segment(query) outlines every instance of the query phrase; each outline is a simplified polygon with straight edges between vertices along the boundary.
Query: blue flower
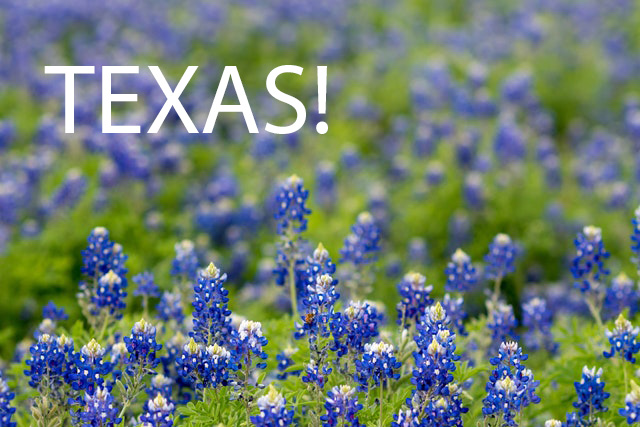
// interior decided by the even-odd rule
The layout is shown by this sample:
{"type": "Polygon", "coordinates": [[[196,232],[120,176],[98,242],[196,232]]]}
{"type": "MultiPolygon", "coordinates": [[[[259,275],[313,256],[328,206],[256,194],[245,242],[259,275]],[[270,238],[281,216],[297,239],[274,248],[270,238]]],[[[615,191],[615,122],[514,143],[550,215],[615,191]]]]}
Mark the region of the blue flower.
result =
{"type": "Polygon", "coordinates": [[[175,244],[175,251],[176,255],[172,263],[171,274],[175,276],[182,276],[187,279],[195,279],[196,277],[198,266],[198,259],[193,242],[189,240],[184,240],[175,244]]]}
{"type": "Polygon", "coordinates": [[[75,424],[79,424],[85,427],[112,427],[120,423],[122,419],[118,417],[120,411],[115,404],[114,398],[110,393],[110,387],[98,387],[93,394],[86,393],[84,397],[76,400],[74,404],[82,406],[77,410],[71,410],[71,415],[75,424]]]}
{"type": "Polygon", "coordinates": [[[466,336],[467,334],[464,324],[464,320],[467,318],[467,314],[464,310],[464,301],[462,297],[452,298],[449,294],[445,294],[441,302],[442,305],[451,323],[453,329],[462,336],[466,336]]]}
{"type": "Polygon", "coordinates": [[[180,293],[164,292],[159,302],[156,307],[157,313],[157,317],[164,322],[168,322],[174,319],[178,325],[182,324],[185,317],[180,293]]]}
{"type": "Polygon", "coordinates": [[[341,386],[336,386],[327,392],[327,396],[324,407],[327,411],[326,415],[322,415],[320,419],[323,423],[323,427],[333,427],[338,425],[348,427],[357,427],[361,425],[356,414],[363,408],[363,405],[358,403],[356,389],[348,385],[341,386]]]}
{"type": "Polygon", "coordinates": [[[152,377],[151,382],[151,386],[146,389],[146,393],[151,397],[161,394],[168,399],[170,399],[172,395],[172,387],[175,381],[171,378],[167,377],[162,374],[157,374],[152,377]]]}
{"type": "MultiPolygon", "coordinates": [[[[263,347],[267,345],[268,341],[267,338],[262,335],[261,323],[248,320],[243,320],[238,329],[238,356],[241,357],[241,361],[250,367],[252,355],[256,356],[261,360],[266,360],[267,354],[263,351],[263,347]]],[[[266,362],[260,362],[255,366],[263,370],[266,366],[266,362]]]]}
{"type": "Polygon", "coordinates": [[[421,427],[421,421],[418,410],[412,408],[408,408],[410,409],[401,410],[396,414],[393,415],[393,420],[391,423],[391,427],[421,427]]]}
{"type": "Polygon", "coordinates": [[[81,351],[74,354],[74,361],[75,371],[71,376],[71,384],[73,389],[77,391],[84,390],[87,395],[93,395],[96,389],[103,386],[104,382],[104,378],[111,370],[111,364],[103,360],[105,351],[94,338],[89,343],[82,347],[81,351]]]}
{"type": "Polygon", "coordinates": [[[368,212],[363,212],[359,214],[356,222],[352,227],[352,233],[348,235],[344,242],[343,248],[340,250],[341,258],[341,262],[351,263],[356,266],[373,263],[376,259],[380,250],[380,239],[381,233],[379,228],[376,224],[372,215],[368,212]]]}
{"type": "Polygon", "coordinates": [[[427,307],[433,303],[433,299],[429,296],[434,287],[431,285],[425,286],[426,278],[421,274],[414,272],[410,272],[404,276],[403,280],[396,286],[401,297],[401,301],[397,305],[397,310],[398,314],[397,323],[404,327],[408,327],[413,323],[417,324],[425,313],[427,307]]]}
{"type": "Polygon", "coordinates": [[[609,409],[604,406],[604,401],[611,395],[604,391],[605,383],[601,380],[602,368],[598,369],[594,367],[590,369],[585,365],[582,371],[582,377],[580,381],[574,383],[578,398],[572,405],[579,410],[571,414],[567,414],[567,424],[581,426],[583,422],[587,423],[591,420],[593,416],[599,412],[605,412],[609,409]],[[576,419],[581,424],[568,424],[571,418],[576,419]]]}
{"type": "Polygon", "coordinates": [[[285,398],[270,384],[268,393],[258,399],[257,404],[260,411],[258,415],[249,417],[254,426],[259,427],[287,427],[293,424],[294,411],[291,409],[287,409],[285,398]]]}
{"type": "Polygon", "coordinates": [[[609,253],[606,251],[602,240],[601,229],[593,226],[587,226],[578,235],[574,242],[577,251],[577,255],[572,262],[571,271],[576,281],[574,285],[583,293],[592,292],[596,293],[600,291],[600,278],[609,274],[609,271],[604,268],[604,260],[609,257],[609,253]]]}
{"type": "Polygon", "coordinates": [[[276,359],[278,363],[277,368],[279,372],[276,377],[280,380],[285,380],[289,376],[299,376],[301,372],[300,370],[292,371],[287,371],[287,369],[294,365],[294,361],[292,360],[291,356],[299,350],[297,348],[287,347],[284,351],[276,355],[276,359]]]}
{"type": "Polygon", "coordinates": [[[635,288],[635,282],[624,273],[621,273],[613,279],[610,287],[607,287],[604,302],[604,310],[608,317],[614,317],[621,313],[625,308],[630,308],[633,314],[637,309],[638,300],[640,296],[638,292],[635,288]]]}
{"type": "Polygon", "coordinates": [[[235,355],[224,347],[214,344],[206,347],[202,355],[203,360],[200,369],[200,378],[204,387],[208,387],[215,388],[219,386],[227,386],[229,383],[229,376],[231,371],[235,371],[239,368],[235,362],[235,355]]]}
{"type": "Polygon", "coordinates": [[[109,270],[104,276],[100,277],[97,287],[91,297],[91,301],[93,305],[92,314],[97,317],[104,309],[109,315],[119,319],[122,317],[121,311],[127,306],[124,300],[128,293],[124,290],[127,286],[127,281],[112,270],[109,270]]]}
{"type": "Polygon", "coordinates": [[[490,376],[486,386],[487,396],[483,401],[483,407],[482,411],[485,418],[490,417],[494,418],[501,417],[507,426],[517,426],[515,418],[524,408],[531,404],[536,404],[540,402],[540,398],[534,393],[540,382],[534,380],[531,371],[525,368],[522,362],[527,360],[528,356],[523,354],[516,342],[503,342],[500,346],[498,356],[489,361],[495,367],[490,376]]]}
{"type": "Polygon", "coordinates": [[[323,388],[326,382],[328,375],[332,372],[332,368],[330,368],[325,365],[321,367],[318,366],[316,361],[312,359],[305,367],[305,371],[301,379],[305,383],[312,383],[317,385],[321,389],[323,388]]]}
{"type": "Polygon", "coordinates": [[[174,405],[167,397],[160,393],[159,393],[153,398],[146,402],[143,408],[144,412],[141,416],[140,419],[144,426],[151,427],[172,427],[173,423],[172,416],[175,409],[174,405]]]}
{"type": "Polygon", "coordinates": [[[137,289],[136,289],[133,294],[135,296],[160,297],[160,291],[156,283],[155,283],[153,274],[149,272],[143,272],[133,277],[133,282],[137,285],[137,289]]]}
{"type": "Polygon", "coordinates": [[[103,227],[96,227],[91,232],[88,238],[88,245],[86,249],[82,251],[83,264],[82,273],[86,276],[93,279],[97,279],[104,275],[111,270],[118,275],[122,275],[126,274],[125,262],[128,257],[122,253],[122,247],[118,244],[110,240],[108,230],[103,227]]]}
{"type": "Polygon", "coordinates": [[[41,384],[47,387],[52,391],[59,387],[66,378],[67,372],[67,356],[64,345],[67,341],[66,336],[62,341],[53,335],[43,334],[38,338],[38,342],[32,345],[30,349],[31,358],[26,361],[26,364],[29,369],[23,372],[30,378],[29,385],[34,388],[40,389],[41,384]]]}
{"type": "Polygon", "coordinates": [[[329,321],[334,313],[334,305],[340,296],[335,287],[338,281],[328,274],[324,274],[320,276],[317,276],[314,284],[308,286],[306,298],[303,301],[306,313],[302,318],[303,320],[302,324],[296,323],[296,340],[308,333],[310,342],[314,342],[319,337],[325,337],[329,336],[329,321]]]}
{"type": "Polygon", "coordinates": [[[631,239],[632,243],[631,249],[635,256],[634,261],[639,271],[640,269],[640,206],[635,211],[635,216],[632,220],[633,227],[633,231],[631,235],[631,239]]]}
{"type": "Polygon", "coordinates": [[[640,345],[637,341],[637,337],[640,332],[640,328],[633,326],[630,321],[625,318],[623,314],[620,314],[616,320],[613,330],[607,330],[605,333],[612,348],[607,352],[606,350],[603,354],[607,359],[615,356],[617,352],[623,358],[631,363],[635,363],[635,355],[640,349],[640,345]]]}
{"type": "Polygon", "coordinates": [[[306,230],[307,220],[305,216],[310,214],[311,210],[306,207],[306,203],[309,192],[304,189],[304,184],[302,179],[296,175],[292,175],[281,185],[276,195],[276,211],[274,216],[278,223],[278,234],[284,235],[290,232],[299,233],[306,230]]]}
{"type": "Polygon", "coordinates": [[[486,326],[491,330],[491,336],[494,347],[500,346],[500,344],[509,340],[509,338],[516,340],[518,339],[515,329],[517,326],[517,321],[514,314],[512,306],[499,301],[497,305],[489,314],[489,318],[486,326]]]}
{"type": "Polygon", "coordinates": [[[625,406],[623,409],[619,409],[619,414],[627,419],[627,422],[629,425],[640,422],[640,387],[633,381],[631,381],[631,392],[628,393],[625,398],[625,406]]]}
{"type": "Polygon", "coordinates": [[[413,353],[415,364],[412,374],[411,382],[416,388],[416,392],[424,392],[430,395],[447,395],[447,387],[453,380],[453,372],[456,368],[455,363],[461,357],[455,354],[456,347],[455,342],[455,335],[447,327],[449,320],[444,309],[439,302],[429,309],[418,329],[419,334],[415,338],[417,349],[413,353]]]}
{"type": "Polygon", "coordinates": [[[533,351],[535,351],[543,347],[548,351],[553,353],[557,350],[558,344],[554,342],[551,327],[553,319],[553,313],[548,309],[546,301],[540,298],[534,298],[522,305],[523,315],[523,324],[527,329],[524,338],[527,347],[533,351]]]}
{"type": "Polygon", "coordinates": [[[485,275],[488,279],[495,280],[501,280],[507,274],[515,271],[515,261],[519,253],[518,247],[514,244],[508,235],[501,233],[497,235],[489,246],[489,251],[485,258],[486,265],[485,275]]]}
{"type": "Polygon", "coordinates": [[[355,359],[356,373],[354,378],[358,383],[359,390],[367,392],[371,383],[375,386],[380,386],[386,384],[389,379],[397,380],[400,375],[397,371],[401,367],[401,362],[396,360],[393,346],[383,342],[377,342],[370,344],[365,344],[364,351],[361,359],[355,359]]]}
{"type": "Polygon", "coordinates": [[[211,262],[208,267],[200,272],[197,282],[194,286],[193,317],[193,336],[196,341],[206,344],[211,344],[214,342],[226,342],[230,337],[229,331],[231,327],[229,317],[232,311],[228,309],[228,290],[223,287],[227,277],[211,262]]]}
{"type": "Polygon", "coordinates": [[[163,346],[156,342],[156,327],[142,319],[135,323],[132,329],[130,336],[123,339],[129,354],[128,363],[135,367],[139,366],[148,369],[156,367],[159,361],[156,357],[156,352],[160,350],[163,346]]]}
{"type": "Polygon", "coordinates": [[[451,427],[463,427],[462,414],[468,412],[468,408],[463,407],[460,395],[462,391],[454,384],[450,384],[446,393],[443,394],[436,398],[429,400],[423,410],[423,420],[421,425],[426,426],[451,427]]]}
{"type": "Polygon", "coordinates": [[[49,319],[55,322],[66,320],[69,318],[63,307],[59,308],[50,300],[49,303],[43,307],[42,313],[43,319],[49,319]]]}
{"type": "Polygon", "coordinates": [[[371,339],[379,336],[379,327],[382,322],[383,316],[374,305],[368,302],[355,301],[351,301],[347,307],[341,312],[335,313],[331,321],[330,326],[331,334],[334,340],[331,350],[337,352],[337,356],[340,357],[350,353],[355,356],[363,352],[365,344],[369,343],[371,339]]]}
{"type": "Polygon", "coordinates": [[[445,272],[447,279],[445,286],[445,290],[452,292],[465,292],[470,290],[478,283],[478,274],[475,268],[471,262],[471,258],[463,251],[461,249],[457,249],[452,256],[450,261],[447,265],[445,272]]]}
{"type": "Polygon", "coordinates": [[[6,382],[3,378],[0,378],[0,427],[15,427],[17,423],[11,421],[12,415],[16,412],[16,408],[11,406],[11,401],[15,398],[15,393],[11,392],[6,382]]]}

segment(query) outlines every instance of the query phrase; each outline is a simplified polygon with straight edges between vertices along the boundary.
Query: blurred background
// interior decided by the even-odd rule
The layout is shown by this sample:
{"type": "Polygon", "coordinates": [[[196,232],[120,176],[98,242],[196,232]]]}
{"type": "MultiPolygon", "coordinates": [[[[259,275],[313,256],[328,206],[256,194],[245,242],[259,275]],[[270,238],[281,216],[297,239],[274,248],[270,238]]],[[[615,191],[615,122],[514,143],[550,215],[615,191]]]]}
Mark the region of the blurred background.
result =
{"type": "Polygon", "coordinates": [[[161,287],[170,288],[169,271],[176,241],[193,239],[203,265],[212,259],[228,273],[233,307],[258,320],[278,315],[284,304],[272,278],[276,239],[272,198],[279,182],[294,172],[304,179],[313,213],[304,236],[314,246],[321,241],[335,259],[359,212],[369,210],[384,233],[371,299],[395,302],[397,281],[408,269],[424,273],[439,295],[443,290],[445,264],[458,246],[480,262],[494,234],[505,231],[523,248],[523,258],[506,287],[510,301],[517,301],[525,283],[542,293],[570,277],[568,264],[576,231],[589,222],[601,227],[614,272],[634,273],[628,237],[638,198],[640,159],[639,9],[635,0],[436,0],[366,1],[242,0],[233,2],[194,0],[80,2],[73,0],[2,0],[0,10],[0,351],[6,357],[40,319],[41,307],[50,299],[65,307],[74,321],[80,316],[75,299],[86,238],[94,226],[105,226],[128,255],[130,275],[153,270],[161,287]],[[188,134],[173,110],[157,135],[102,135],[100,65],[140,65],[141,74],[114,77],[114,92],[139,94],[139,101],[116,109],[113,122],[149,126],[166,99],[145,66],[159,65],[173,88],[188,65],[200,66],[181,99],[198,128],[202,129],[224,65],[237,65],[260,130],[266,122],[292,123],[294,112],[268,95],[264,82],[270,70],[286,63],[304,67],[303,76],[280,77],[277,85],[306,103],[308,114],[306,128],[293,135],[249,134],[241,115],[222,113],[211,135],[188,134]],[[76,77],[75,135],[64,134],[63,77],[44,74],[44,65],[96,65],[98,75],[76,77]],[[316,115],[316,67],[328,65],[327,116],[316,115]],[[315,133],[315,122],[326,119],[330,127],[326,136],[315,133]]]}

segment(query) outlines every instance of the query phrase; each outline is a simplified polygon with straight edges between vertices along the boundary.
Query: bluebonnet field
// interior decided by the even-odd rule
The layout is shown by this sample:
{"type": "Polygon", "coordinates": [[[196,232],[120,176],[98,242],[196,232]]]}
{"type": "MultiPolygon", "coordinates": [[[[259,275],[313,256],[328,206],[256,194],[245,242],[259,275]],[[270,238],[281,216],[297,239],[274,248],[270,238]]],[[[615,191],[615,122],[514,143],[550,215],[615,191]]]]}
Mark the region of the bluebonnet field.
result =
{"type": "MultiPolygon", "coordinates": [[[[0,9],[0,342],[0,426],[129,425],[239,426],[604,426],[633,424],[640,419],[640,390],[637,366],[640,296],[636,282],[640,263],[640,216],[637,184],[640,179],[639,12],[636,1],[560,0],[307,1],[291,0],[220,2],[189,0],[88,2],[4,0],[0,9]],[[180,100],[201,129],[224,65],[237,65],[258,122],[291,123],[293,112],[267,95],[264,81],[270,69],[286,63],[305,67],[305,74],[278,83],[308,106],[308,126],[292,136],[249,135],[240,114],[221,114],[212,135],[188,134],[174,113],[158,135],[104,135],[100,128],[100,76],[76,78],[76,134],[63,134],[63,84],[59,76],[44,75],[44,65],[84,65],[158,65],[176,82],[189,64],[201,66],[180,100]],[[316,65],[329,66],[327,117],[315,114],[316,65]],[[320,119],[330,123],[326,136],[314,132],[320,119]]],[[[113,92],[136,92],[141,100],[115,112],[114,121],[149,125],[166,99],[149,73],[115,78],[113,92]]]]}

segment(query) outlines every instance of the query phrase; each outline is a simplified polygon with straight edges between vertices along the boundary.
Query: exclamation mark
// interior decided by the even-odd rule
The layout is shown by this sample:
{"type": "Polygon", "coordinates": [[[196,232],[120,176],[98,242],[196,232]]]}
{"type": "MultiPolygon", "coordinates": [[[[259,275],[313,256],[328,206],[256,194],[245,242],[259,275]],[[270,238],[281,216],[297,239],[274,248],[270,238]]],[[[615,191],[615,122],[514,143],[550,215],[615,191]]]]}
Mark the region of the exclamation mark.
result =
{"type": "MultiPolygon", "coordinates": [[[[322,115],[326,114],[326,97],[327,75],[327,66],[317,66],[318,84],[318,113],[322,115]]],[[[316,124],[316,129],[319,134],[325,134],[328,130],[328,125],[325,121],[321,121],[316,124]]]]}

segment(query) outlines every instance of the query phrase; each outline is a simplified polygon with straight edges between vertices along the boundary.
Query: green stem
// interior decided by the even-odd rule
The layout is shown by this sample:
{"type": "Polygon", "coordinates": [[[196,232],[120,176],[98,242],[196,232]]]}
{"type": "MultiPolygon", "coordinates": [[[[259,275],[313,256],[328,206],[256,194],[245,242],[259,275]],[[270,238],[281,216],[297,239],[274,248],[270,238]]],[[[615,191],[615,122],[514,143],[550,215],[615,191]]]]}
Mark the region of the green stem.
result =
{"type": "Polygon", "coordinates": [[[98,336],[98,341],[102,341],[106,332],[108,324],[110,320],[110,314],[107,312],[106,312],[101,329],[98,336]]]}
{"type": "Polygon", "coordinates": [[[295,260],[292,253],[289,260],[289,287],[291,303],[292,313],[292,318],[295,320],[298,314],[297,301],[296,289],[295,284],[295,260]]]}
{"type": "Polygon", "coordinates": [[[378,422],[379,427],[382,427],[383,425],[383,384],[381,381],[380,385],[379,396],[379,424],[378,422]]]}
{"type": "Polygon", "coordinates": [[[629,386],[628,377],[627,364],[625,360],[622,360],[623,368],[624,381],[625,391],[625,399],[628,393],[628,384],[629,386]]]}
{"type": "Polygon", "coordinates": [[[601,331],[604,330],[604,326],[601,318],[600,313],[596,305],[595,300],[594,302],[595,297],[588,296],[586,299],[589,310],[591,314],[594,318],[598,326],[601,331]]]}
{"type": "Polygon", "coordinates": [[[500,274],[495,280],[494,284],[494,288],[491,301],[492,301],[493,306],[494,310],[497,305],[500,296],[502,276],[500,274]]]}

